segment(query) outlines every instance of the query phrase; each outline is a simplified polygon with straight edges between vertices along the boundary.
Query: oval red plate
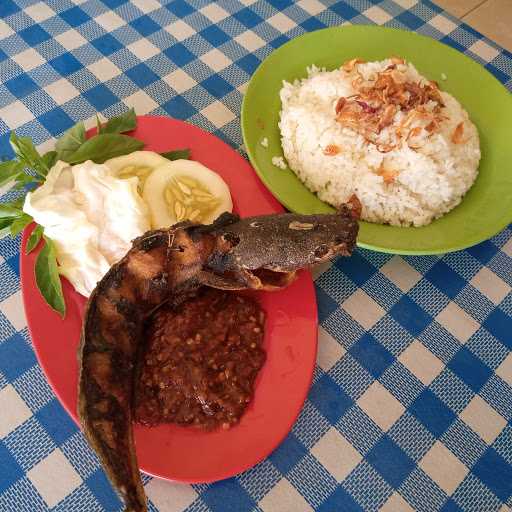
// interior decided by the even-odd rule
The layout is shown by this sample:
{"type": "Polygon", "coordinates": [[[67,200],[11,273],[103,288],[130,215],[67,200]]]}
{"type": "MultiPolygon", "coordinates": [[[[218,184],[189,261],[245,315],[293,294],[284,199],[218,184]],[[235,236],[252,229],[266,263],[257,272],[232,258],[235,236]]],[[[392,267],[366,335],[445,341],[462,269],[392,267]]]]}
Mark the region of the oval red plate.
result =
{"type": "MultiPolygon", "coordinates": [[[[316,357],[317,343],[317,312],[314,288],[310,274],[302,271],[298,280],[285,290],[272,293],[263,292],[255,294],[267,314],[266,333],[264,343],[267,353],[267,360],[257,379],[254,399],[238,425],[227,431],[204,432],[196,429],[167,425],[154,428],[135,426],[135,436],[139,463],[142,470],[148,474],[172,480],[194,483],[215,481],[229,477],[248,469],[266,457],[286,436],[300,412],[310,386],[316,357]]],[[[31,227],[24,232],[20,262],[23,297],[29,329],[38,359],[54,391],[68,412],[76,420],[78,370],[77,353],[85,298],[75,292],[69,282],[62,280],[67,307],[67,313],[64,321],[46,305],[35,286],[34,265],[37,250],[26,257],[25,246],[31,227]]],[[[163,117],[142,116],[138,118],[138,126],[133,135],[146,142],[148,150],[163,151],[187,147],[192,149],[192,159],[196,160],[219,173],[229,185],[233,198],[235,211],[243,217],[254,215],[281,212],[282,208],[261,183],[247,161],[229,146],[214,136],[196,127],[183,122],[163,117]]]]}

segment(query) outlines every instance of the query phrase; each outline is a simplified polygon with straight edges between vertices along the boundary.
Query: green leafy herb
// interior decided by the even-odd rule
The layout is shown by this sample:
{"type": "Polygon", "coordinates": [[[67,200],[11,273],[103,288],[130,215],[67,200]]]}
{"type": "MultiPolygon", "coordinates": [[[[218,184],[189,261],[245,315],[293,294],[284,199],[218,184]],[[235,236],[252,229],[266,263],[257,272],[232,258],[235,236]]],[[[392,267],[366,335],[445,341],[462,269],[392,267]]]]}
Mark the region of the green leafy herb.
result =
{"type": "MultiPolygon", "coordinates": [[[[18,159],[0,163],[0,186],[12,181],[16,182],[15,188],[23,188],[26,184],[43,183],[49,171],[59,159],[72,165],[91,160],[97,163],[102,163],[111,158],[131,153],[144,147],[144,142],[122,134],[136,128],[137,121],[134,109],[128,111],[102,124],[98,116],[96,116],[97,134],[87,140],[84,123],[80,122],[68,129],[56,143],[55,151],[50,151],[41,156],[29,137],[19,137],[13,132],[9,140],[18,159]],[[37,175],[33,175],[34,170],[37,175]]],[[[63,317],[65,313],[65,305],[56,257],[56,252],[52,240],[44,236],[43,226],[36,225],[27,242],[25,251],[28,255],[43,241],[42,247],[36,259],[35,269],[36,283],[45,301],[63,317]]],[[[18,234],[34,219],[23,212],[24,196],[8,203],[0,204],[0,235],[10,232],[13,237],[18,234]]],[[[190,149],[181,149],[162,153],[162,156],[171,160],[190,158],[190,149]]]]}
{"type": "Polygon", "coordinates": [[[17,209],[20,210],[20,214],[21,213],[23,205],[24,205],[25,199],[24,197],[18,197],[18,198],[11,201],[7,203],[2,203],[5,205],[12,206],[12,207],[17,209]]]}
{"type": "Polygon", "coordinates": [[[104,125],[99,127],[98,133],[106,134],[107,133],[122,133],[134,130],[136,127],[137,121],[135,112],[132,107],[130,110],[123,114],[119,116],[112,118],[104,125]]]}
{"type": "Polygon", "coordinates": [[[91,160],[97,163],[102,163],[111,158],[127,154],[144,148],[144,143],[138,139],[117,133],[103,133],[89,139],[85,142],[69,157],[67,161],[72,164],[82,163],[87,160],[91,160]]]}
{"type": "Polygon", "coordinates": [[[77,122],[74,126],[67,130],[57,142],[55,147],[57,154],[57,158],[65,162],[69,162],[69,157],[86,141],[85,127],[83,122],[77,122]]]}
{"type": "Polygon", "coordinates": [[[53,167],[57,160],[57,151],[49,151],[42,156],[42,160],[46,163],[45,164],[49,170],[53,167]]]}
{"type": "Polygon", "coordinates": [[[42,226],[39,225],[38,224],[32,232],[27,242],[25,252],[27,255],[35,249],[39,243],[43,234],[44,230],[42,226]]]}
{"type": "Polygon", "coordinates": [[[15,189],[23,189],[27,184],[34,183],[42,183],[42,181],[35,177],[30,174],[24,172],[20,174],[16,177],[17,186],[16,184],[15,189]]]}
{"type": "Polygon", "coordinates": [[[48,238],[43,236],[45,243],[42,249],[38,255],[35,264],[35,275],[37,285],[46,302],[57,312],[64,318],[66,309],[58,269],[54,245],[52,241],[48,238]]]}
{"type": "Polygon", "coordinates": [[[190,149],[179,149],[181,150],[167,151],[169,152],[160,153],[160,155],[170,160],[187,159],[191,158],[190,157],[190,153],[191,153],[190,149]]]}
{"type": "Polygon", "coordinates": [[[0,204],[0,219],[8,218],[12,219],[22,216],[23,212],[18,205],[14,202],[0,204]]]}
{"type": "Polygon", "coordinates": [[[10,142],[13,149],[18,158],[19,161],[27,167],[34,169],[38,175],[44,178],[46,175],[49,169],[46,164],[37,151],[32,141],[29,137],[19,137],[12,131],[10,138],[10,142]]]}
{"type": "Polygon", "coordinates": [[[97,134],[100,134],[102,130],[102,125],[98,114],[96,114],[96,124],[97,134]]]}
{"type": "Polygon", "coordinates": [[[16,179],[20,174],[24,174],[23,171],[23,164],[14,160],[3,162],[0,163],[0,186],[5,184],[16,179]]]}
{"type": "Polygon", "coordinates": [[[25,227],[33,221],[31,216],[24,213],[12,221],[10,228],[10,232],[12,237],[16,237],[25,227]]]}
{"type": "Polygon", "coordinates": [[[10,225],[12,224],[13,220],[8,218],[0,218],[0,236],[2,236],[10,231],[10,225]]]}
{"type": "Polygon", "coordinates": [[[26,225],[32,221],[31,217],[23,212],[22,205],[23,197],[9,203],[0,204],[0,232],[5,233],[3,232],[9,231],[14,238],[26,225]]]}

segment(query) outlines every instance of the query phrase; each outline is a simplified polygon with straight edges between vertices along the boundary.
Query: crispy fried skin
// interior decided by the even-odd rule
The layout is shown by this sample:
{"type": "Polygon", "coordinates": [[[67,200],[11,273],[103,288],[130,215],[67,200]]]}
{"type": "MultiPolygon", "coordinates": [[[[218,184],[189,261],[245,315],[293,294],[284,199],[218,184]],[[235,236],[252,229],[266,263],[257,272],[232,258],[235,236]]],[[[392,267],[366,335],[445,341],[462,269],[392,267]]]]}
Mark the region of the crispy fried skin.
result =
{"type": "Polygon", "coordinates": [[[233,214],[223,214],[214,224],[206,226],[184,222],[167,229],[149,232],[134,241],[132,248],[122,260],[113,266],[97,286],[88,302],[84,319],[80,351],[79,416],[84,431],[91,445],[97,453],[110,480],[125,502],[127,511],[140,512],[148,509],[137,463],[132,428],[133,383],[141,336],[144,322],[158,306],[166,302],[178,304],[190,296],[202,285],[223,289],[280,289],[293,281],[297,270],[326,260],[337,255],[350,255],[355,244],[358,226],[349,208],[342,208],[338,214],[305,216],[290,214],[255,217],[241,220],[233,214]]]}

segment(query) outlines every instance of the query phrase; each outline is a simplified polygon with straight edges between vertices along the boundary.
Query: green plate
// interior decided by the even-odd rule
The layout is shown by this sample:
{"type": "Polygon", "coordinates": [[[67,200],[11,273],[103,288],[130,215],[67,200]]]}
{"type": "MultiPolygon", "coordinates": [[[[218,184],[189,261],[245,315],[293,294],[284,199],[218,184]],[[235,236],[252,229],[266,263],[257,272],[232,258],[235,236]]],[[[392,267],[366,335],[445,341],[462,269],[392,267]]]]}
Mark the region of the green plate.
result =
{"type": "Polygon", "coordinates": [[[251,162],[261,179],[279,201],[291,211],[299,213],[318,213],[334,211],[331,207],[320,200],[304,186],[290,170],[282,171],[271,164],[271,157],[282,154],[278,124],[280,108],[279,93],[283,80],[291,81],[306,76],[306,67],[312,64],[334,70],[345,61],[357,57],[370,61],[383,59],[392,55],[398,55],[412,62],[421,74],[440,83],[441,88],[454,95],[462,104],[479,130],[482,155],[478,178],[459,206],[441,218],[424,227],[403,228],[362,222],[357,245],[365,248],[392,253],[417,255],[443,253],[462,249],[486,240],[512,222],[512,96],[494,77],[481,66],[461,53],[430,38],[409,32],[381,27],[360,25],[330,28],[309,33],[294,39],[273,52],[258,68],[251,79],[243,101],[241,119],[244,142],[251,162]],[[268,148],[264,148],[260,143],[263,137],[268,137],[268,148]],[[448,78],[442,81],[442,73],[448,78]]]}

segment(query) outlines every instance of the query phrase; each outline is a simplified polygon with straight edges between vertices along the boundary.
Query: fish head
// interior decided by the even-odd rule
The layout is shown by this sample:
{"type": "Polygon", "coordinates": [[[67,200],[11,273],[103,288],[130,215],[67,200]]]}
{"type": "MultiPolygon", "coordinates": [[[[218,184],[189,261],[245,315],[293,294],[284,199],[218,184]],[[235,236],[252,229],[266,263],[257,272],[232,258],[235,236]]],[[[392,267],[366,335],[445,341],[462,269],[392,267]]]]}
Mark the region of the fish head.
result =
{"type": "Polygon", "coordinates": [[[272,215],[246,218],[220,228],[220,237],[227,247],[227,251],[222,251],[219,264],[229,270],[243,269],[248,271],[267,270],[279,272],[290,272],[324,262],[338,255],[350,255],[354,247],[358,224],[349,207],[343,206],[337,213],[331,214],[303,215],[289,213],[280,215],[272,215]]]}

